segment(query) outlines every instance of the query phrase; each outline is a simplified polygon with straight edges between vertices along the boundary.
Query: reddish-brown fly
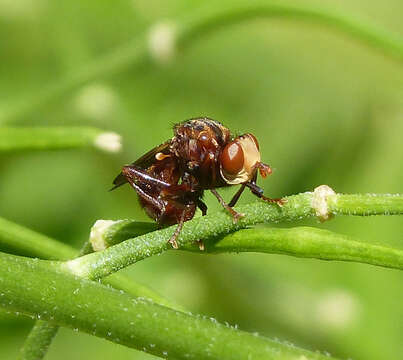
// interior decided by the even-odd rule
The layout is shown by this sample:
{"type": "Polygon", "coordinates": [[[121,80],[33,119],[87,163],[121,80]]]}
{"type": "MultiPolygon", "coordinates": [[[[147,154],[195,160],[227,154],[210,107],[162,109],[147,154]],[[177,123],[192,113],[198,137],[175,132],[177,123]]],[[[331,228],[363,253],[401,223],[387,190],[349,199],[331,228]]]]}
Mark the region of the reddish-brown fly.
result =
{"type": "Polygon", "coordinates": [[[210,190],[222,205],[232,216],[235,222],[244,215],[232,209],[247,186],[252,193],[265,201],[282,205],[283,200],[264,197],[263,190],[256,185],[257,173],[264,177],[271,174],[271,167],[261,162],[259,147],[257,140],[252,134],[245,134],[234,138],[228,129],[218,122],[208,118],[198,118],[185,121],[174,126],[174,136],[169,140],[153,149],[128,166],[124,166],[121,173],[114,179],[114,189],[128,182],[136,190],[141,204],[149,216],[158,223],[162,225],[169,225],[178,224],[177,228],[169,241],[174,248],[178,247],[176,239],[180,232],[185,221],[192,219],[198,207],[204,216],[207,212],[207,206],[202,200],[204,190],[210,190]],[[215,189],[233,185],[241,186],[228,205],[215,189]]]}

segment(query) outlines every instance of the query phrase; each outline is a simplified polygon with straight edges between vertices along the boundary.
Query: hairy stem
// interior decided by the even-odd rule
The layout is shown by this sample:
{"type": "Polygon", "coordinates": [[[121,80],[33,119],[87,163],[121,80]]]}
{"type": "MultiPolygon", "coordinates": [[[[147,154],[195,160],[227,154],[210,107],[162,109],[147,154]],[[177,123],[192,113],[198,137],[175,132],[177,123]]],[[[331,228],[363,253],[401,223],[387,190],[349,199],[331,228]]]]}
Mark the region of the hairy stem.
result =
{"type": "Polygon", "coordinates": [[[369,244],[364,242],[358,241],[348,236],[334,233],[330,231],[326,230],[308,227],[297,227],[289,229],[269,228],[262,228],[241,230],[226,236],[221,240],[214,244],[206,244],[206,253],[241,252],[260,252],[265,253],[290,255],[298,257],[314,258],[324,260],[349,261],[370,264],[385,267],[403,270],[403,251],[391,248],[369,244]]]}
{"type": "Polygon", "coordinates": [[[140,299],[134,298],[127,294],[93,281],[83,279],[59,270],[52,262],[19,257],[0,253],[0,305],[10,310],[41,318],[62,326],[69,327],[166,358],[189,359],[251,359],[293,360],[301,358],[308,359],[329,359],[325,356],[287,345],[259,336],[255,336],[231,327],[224,326],[215,320],[183,313],[140,299]]]}
{"type": "MultiPolygon", "coordinates": [[[[0,217],[0,248],[10,251],[16,254],[54,260],[67,260],[72,259],[77,256],[77,250],[69,246],[44,235],[0,217]]],[[[137,297],[144,297],[152,300],[159,304],[179,310],[184,312],[184,308],[167,299],[148,287],[134,281],[126,276],[119,274],[113,274],[103,281],[130,294],[137,297]]],[[[144,223],[140,222],[138,227],[136,222],[132,222],[128,228],[134,236],[138,236],[147,233],[149,227],[145,227],[144,223]]],[[[87,241],[85,246],[82,250],[84,255],[93,251],[88,245],[87,241]]]]}
{"type": "MultiPolygon", "coordinates": [[[[4,219],[0,218],[0,245],[5,246],[21,253],[25,253],[32,256],[38,256],[42,258],[55,259],[68,259],[73,257],[76,252],[76,250],[64,244],[4,219]]],[[[50,345],[59,328],[58,324],[49,323],[42,320],[37,320],[20,351],[19,360],[40,360],[45,356],[50,345]]],[[[181,310],[182,308],[161,297],[161,296],[145,286],[136,283],[124,276],[116,274],[103,281],[110,284],[116,288],[121,289],[134,296],[139,296],[151,299],[157,303],[181,310]]],[[[138,227],[136,222],[132,222],[129,228],[132,234],[139,235],[147,232],[147,229],[142,222],[138,227]]],[[[78,255],[81,256],[92,252],[92,248],[89,241],[87,241],[78,255]]]]}
{"type": "MultiPolygon", "coordinates": [[[[37,320],[34,326],[31,330],[22,347],[19,356],[19,360],[41,360],[46,354],[49,347],[57,333],[59,328],[58,324],[51,323],[41,320],[37,320]]],[[[91,252],[89,246],[88,248],[89,241],[86,241],[79,253],[79,256],[85,255],[91,252]]]]}
{"type": "Polygon", "coordinates": [[[23,346],[20,351],[18,358],[20,360],[40,360],[44,358],[53,339],[58,332],[59,326],[53,323],[41,320],[37,320],[34,325],[25,341],[23,346]]]}
{"type": "MultiPolygon", "coordinates": [[[[46,259],[63,260],[71,259],[75,257],[77,252],[74,248],[41,234],[2,218],[0,218],[0,248],[5,249],[14,253],[46,259]]],[[[47,350],[58,330],[58,325],[49,323],[45,321],[38,320],[31,331],[22,348],[19,357],[22,360],[39,360],[43,358],[47,350]]],[[[132,280],[121,274],[114,274],[103,281],[136,297],[142,297],[150,299],[159,304],[183,311],[184,309],[176,304],[164,298],[153,290],[132,280]]],[[[148,228],[145,228],[143,223],[136,227],[136,222],[132,222],[128,228],[133,235],[137,236],[146,233],[148,228]]],[[[89,253],[93,250],[87,246],[88,242],[86,244],[81,251],[81,255],[89,253]]]]}
{"type": "MultiPolygon", "coordinates": [[[[317,215],[324,216],[324,210],[333,215],[380,215],[403,214],[403,195],[348,195],[338,194],[322,196],[315,189],[315,193],[307,193],[286,197],[286,203],[281,207],[260,201],[248,205],[236,207],[237,211],[246,215],[235,224],[229,214],[223,211],[186,222],[180,235],[177,240],[180,247],[191,244],[199,240],[210,241],[218,240],[228,234],[261,223],[266,223],[300,219],[317,215]],[[352,204],[355,204],[356,209],[352,211],[352,204]],[[318,203],[318,194],[321,196],[318,203]]],[[[62,268],[77,275],[93,279],[98,279],[115,272],[129,265],[148,257],[165,251],[170,248],[167,242],[176,227],[170,227],[131,239],[100,252],[95,253],[61,264],[62,268]]]]}
{"type": "MultiPolygon", "coordinates": [[[[327,230],[309,227],[277,228],[262,227],[258,228],[239,230],[222,238],[204,242],[204,251],[200,251],[198,244],[184,246],[180,249],[204,254],[234,252],[256,252],[272,254],[280,254],[324,260],[349,261],[369,264],[403,270],[403,251],[382,246],[369,244],[345,235],[335,233],[327,230]]],[[[124,220],[112,225],[103,232],[106,247],[113,245],[136,236],[136,232],[130,233],[129,229],[137,222],[129,220],[124,220]]]]}

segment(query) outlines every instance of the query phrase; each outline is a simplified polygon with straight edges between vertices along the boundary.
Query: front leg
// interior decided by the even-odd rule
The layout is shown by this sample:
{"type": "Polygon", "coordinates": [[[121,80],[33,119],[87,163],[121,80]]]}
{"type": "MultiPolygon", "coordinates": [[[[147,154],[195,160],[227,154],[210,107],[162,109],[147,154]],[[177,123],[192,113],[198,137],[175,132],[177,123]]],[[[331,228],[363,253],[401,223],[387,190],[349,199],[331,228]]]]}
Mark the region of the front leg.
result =
{"type": "Polygon", "coordinates": [[[239,199],[244,190],[246,185],[245,186],[245,182],[244,184],[242,184],[240,188],[235,194],[228,205],[231,207],[235,206],[235,205],[239,199]]]}
{"type": "Polygon", "coordinates": [[[202,200],[198,199],[197,202],[197,207],[201,210],[202,214],[202,216],[208,215],[207,214],[208,207],[207,206],[202,200]]]}
{"type": "Polygon", "coordinates": [[[256,183],[252,182],[247,182],[246,185],[251,191],[254,195],[260,198],[265,201],[270,203],[274,203],[281,207],[283,204],[284,206],[285,201],[284,199],[276,198],[274,199],[266,197],[262,194],[264,193],[263,189],[259,187],[256,183]]]}
{"type": "Polygon", "coordinates": [[[241,218],[245,216],[243,213],[239,213],[235,211],[232,207],[229,206],[215,189],[211,189],[210,191],[214,194],[222,206],[232,215],[234,223],[235,223],[241,218]]]}

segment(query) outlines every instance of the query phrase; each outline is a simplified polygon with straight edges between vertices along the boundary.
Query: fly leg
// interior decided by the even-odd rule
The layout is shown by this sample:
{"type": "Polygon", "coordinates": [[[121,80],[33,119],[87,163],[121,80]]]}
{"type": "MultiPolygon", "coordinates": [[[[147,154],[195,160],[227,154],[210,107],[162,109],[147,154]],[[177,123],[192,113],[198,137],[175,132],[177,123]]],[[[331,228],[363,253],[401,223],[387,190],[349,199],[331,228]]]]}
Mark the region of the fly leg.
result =
{"type": "MultiPolygon", "coordinates": [[[[164,219],[167,215],[167,210],[166,206],[168,202],[161,197],[161,194],[166,193],[165,195],[176,195],[178,186],[167,183],[156,178],[147,173],[145,170],[133,165],[123,167],[122,173],[130,184],[136,191],[148,213],[152,218],[160,224],[164,224],[164,219]]],[[[176,240],[182,229],[186,214],[186,208],[179,210],[180,215],[176,214],[176,219],[178,226],[168,242],[177,250],[178,246],[176,240]]],[[[186,189],[181,189],[185,186],[182,185],[180,190],[186,191],[186,189]]]]}
{"type": "MultiPolygon", "coordinates": [[[[150,178],[153,179],[151,176],[138,170],[131,166],[127,166],[123,168],[122,172],[130,184],[136,191],[139,197],[149,204],[157,208],[161,213],[164,209],[164,205],[163,202],[159,200],[145,191],[144,187],[139,186],[137,182],[144,181],[148,184],[150,178]]],[[[159,181],[157,178],[153,180],[159,181]]],[[[168,185],[170,184],[165,184],[168,185]]]]}
{"type": "Polygon", "coordinates": [[[228,205],[228,206],[232,207],[235,206],[235,205],[239,199],[244,190],[246,185],[244,184],[242,184],[239,190],[235,194],[228,205]]]}
{"type": "Polygon", "coordinates": [[[207,206],[203,201],[199,199],[197,202],[197,207],[201,210],[202,214],[202,216],[208,215],[207,214],[207,210],[208,210],[207,206]]]}
{"type": "MultiPolygon", "coordinates": [[[[198,199],[197,204],[198,207],[201,211],[203,216],[207,215],[207,206],[202,200],[198,199]]],[[[203,251],[205,250],[205,247],[203,241],[200,239],[195,242],[198,244],[200,250],[203,251]]]]}
{"type": "Polygon", "coordinates": [[[284,206],[285,201],[284,199],[276,198],[274,199],[266,197],[263,194],[264,190],[259,187],[256,183],[252,182],[247,182],[246,185],[251,191],[253,194],[265,201],[269,203],[273,203],[276,204],[281,207],[283,204],[284,206]]]}
{"type": "Polygon", "coordinates": [[[130,184],[133,186],[133,183],[137,181],[138,182],[140,181],[146,184],[151,186],[155,186],[161,188],[168,188],[172,186],[172,184],[167,183],[154,177],[149,174],[144,170],[134,165],[127,166],[123,166],[122,173],[130,184]]]}
{"type": "Polygon", "coordinates": [[[209,190],[213,193],[223,207],[232,215],[234,223],[235,223],[241,218],[245,215],[244,214],[236,212],[232,207],[228,205],[220,195],[215,189],[213,189],[209,190]]]}
{"type": "Polygon", "coordinates": [[[142,204],[150,217],[151,217],[160,224],[172,224],[177,223],[177,227],[168,242],[176,249],[178,248],[177,239],[183,227],[184,221],[192,218],[197,204],[205,212],[207,208],[204,203],[196,204],[192,196],[191,187],[189,183],[171,184],[161,180],[153,176],[146,171],[134,165],[129,165],[122,168],[122,173],[130,184],[136,191],[142,201],[142,204]]]}
{"type": "Polygon", "coordinates": [[[171,244],[174,249],[178,249],[178,245],[176,240],[180,233],[183,227],[185,216],[185,211],[183,211],[178,222],[177,229],[176,227],[175,231],[171,237],[168,242],[171,244]]]}

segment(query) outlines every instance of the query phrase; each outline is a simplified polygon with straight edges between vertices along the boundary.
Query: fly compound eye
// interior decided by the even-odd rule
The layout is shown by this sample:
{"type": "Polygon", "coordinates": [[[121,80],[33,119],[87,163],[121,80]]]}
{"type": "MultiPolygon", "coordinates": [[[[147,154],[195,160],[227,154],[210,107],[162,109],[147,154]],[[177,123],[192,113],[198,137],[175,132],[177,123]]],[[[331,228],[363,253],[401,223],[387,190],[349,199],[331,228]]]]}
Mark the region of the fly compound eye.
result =
{"type": "Polygon", "coordinates": [[[243,169],[244,163],[244,153],[242,147],[236,142],[232,142],[225,147],[221,154],[220,160],[222,168],[224,172],[230,175],[235,175],[239,173],[243,169]]]}
{"type": "Polygon", "coordinates": [[[220,171],[222,177],[226,183],[232,185],[244,183],[249,181],[255,176],[257,164],[261,163],[257,142],[254,136],[250,134],[247,134],[240,136],[226,146],[221,154],[220,163],[221,168],[220,171]]]}

